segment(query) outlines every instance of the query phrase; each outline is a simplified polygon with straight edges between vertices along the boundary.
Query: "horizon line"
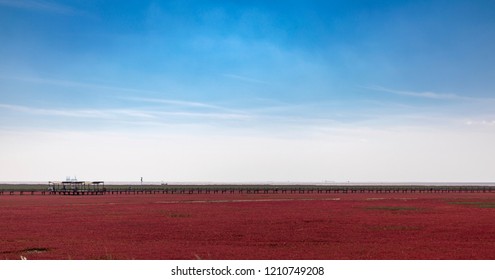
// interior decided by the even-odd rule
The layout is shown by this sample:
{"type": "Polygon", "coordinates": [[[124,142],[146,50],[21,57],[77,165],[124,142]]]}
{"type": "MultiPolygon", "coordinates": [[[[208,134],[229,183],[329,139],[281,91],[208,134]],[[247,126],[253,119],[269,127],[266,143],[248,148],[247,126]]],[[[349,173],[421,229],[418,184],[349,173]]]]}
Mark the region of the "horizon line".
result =
{"type": "MultiPolygon", "coordinates": [[[[273,186],[282,185],[304,185],[308,186],[315,185],[326,185],[330,186],[335,185],[348,185],[352,186],[367,185],[385,185],[389,186],[402,185],[436,185],[440,186],[451,185],[495,185],[495,181],[430,181],[381,181],[329,181],[249,181],[241,182],[237,181],[233,182],[223,181],[146,181],[141,182],[139,181],[102,181],[107,185],[119,185],[150,186],[181,185],[185,186],[192,185],[202,185],[206,186],[213,185],[275,185],[273,186]]],[[[0,181],[0,185],[42,185],[47,184],[51,181],[0,181]]],[[[95,181],[93,180],[79,180],[85,182],[95,181]]]]}

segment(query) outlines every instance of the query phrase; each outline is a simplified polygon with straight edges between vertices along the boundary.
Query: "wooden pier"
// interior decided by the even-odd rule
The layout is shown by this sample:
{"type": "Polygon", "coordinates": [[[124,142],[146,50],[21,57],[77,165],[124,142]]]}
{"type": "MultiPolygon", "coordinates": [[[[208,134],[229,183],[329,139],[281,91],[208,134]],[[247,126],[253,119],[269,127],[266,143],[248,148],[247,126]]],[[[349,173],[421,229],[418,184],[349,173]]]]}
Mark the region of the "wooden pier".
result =
{"type": "Polygon", "coordinates": [[[71,188],[68,184],[55,185],[51,183],[45,190],[35,189],[0,189],[0,195],[55,195],[78,196],[109,195],[133,195],[156,194],[346,194],[369,193],[381,194],[392,193],[488,193],[495,192],[495,185],[467,185],[463,186],[457,185],[453,186],[431,185],[384,185],[380,186],[376,185],[333,185],[329,186],[321,185],[218,185],[185,185],[143,186],[105,186],[102,182],[86,184],[76,183],[72,182],[71,188]]]}

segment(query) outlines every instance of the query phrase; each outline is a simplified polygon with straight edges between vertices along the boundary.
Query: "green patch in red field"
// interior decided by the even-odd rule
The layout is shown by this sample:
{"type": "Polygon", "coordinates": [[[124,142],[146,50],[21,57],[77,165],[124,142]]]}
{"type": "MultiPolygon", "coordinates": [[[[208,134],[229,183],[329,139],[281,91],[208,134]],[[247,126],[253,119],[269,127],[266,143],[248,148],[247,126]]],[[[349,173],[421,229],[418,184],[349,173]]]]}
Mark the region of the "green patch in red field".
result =
{"type": "Polygon", "coordinates": [[[36,254],[48,252],[51,250],[49,248],[37,247],[31,247],[33,248],[28,248],[19,250],[11,251],[0,251],[0,254],[9,254],[7,255],[14,254],[36,254]]]}
{"type": "Polygon", "coordinates": [[[456,201],[452,202],[449,202],[449,204],[458,205],[463,205],[481,208],[495,208],[495,201],[456,201]]]}
{"type": "Polygon", "coordinates": [[[420,226],[402,225],[372,225],[367,227],[371,230],[378,231],[416,231],[424,229],[425,228],[420,226]]]}
{"type": "Polygon", "coordinates": [[[366,210],[371,210],[390,211],[394,212],[401,211],[419,211],[423,210],[423,209],[415,207],[396,206],[395,206],[368,206],[370,207],[365,207],[366,210]]]}

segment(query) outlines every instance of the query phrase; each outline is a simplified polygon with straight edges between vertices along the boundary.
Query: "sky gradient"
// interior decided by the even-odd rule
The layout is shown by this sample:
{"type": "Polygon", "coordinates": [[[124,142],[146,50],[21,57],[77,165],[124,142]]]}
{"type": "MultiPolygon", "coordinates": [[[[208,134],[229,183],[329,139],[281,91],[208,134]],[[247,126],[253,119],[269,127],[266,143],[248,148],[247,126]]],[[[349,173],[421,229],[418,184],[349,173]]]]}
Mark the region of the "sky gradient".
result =
{"type": "Polygon", "coordinates": [[[43,181],[75,176],[82,180],[137,181],[142,177],[149,182],[324,182],[495,182],[495,5],[493,1],[84,1],[0,0],[0,181],[43,181]]]}

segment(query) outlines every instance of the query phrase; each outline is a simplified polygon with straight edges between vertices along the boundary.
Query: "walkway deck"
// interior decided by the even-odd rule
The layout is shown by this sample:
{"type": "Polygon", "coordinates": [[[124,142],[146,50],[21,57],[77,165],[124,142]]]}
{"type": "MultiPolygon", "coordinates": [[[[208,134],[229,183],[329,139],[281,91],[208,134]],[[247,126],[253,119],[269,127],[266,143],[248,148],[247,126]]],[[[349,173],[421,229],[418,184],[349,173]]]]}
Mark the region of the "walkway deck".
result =
{"type": "Polygon", "coordinates": [[[357,185],[353,186],[286,186],[269,185],[265,186],[251,186],[247,187],[241,186],[183,186],[147,188],[136,187],[122,188],[108,188],[104,190],[58,190],[54,191],[44,190],[18,190],[12,189],[4,190],[0,190],[0,195],[66,195],[77,196],[100,195],[128,195],[151,194],[296,194],[318,194],[341,193],[347,194],[358,193],[447,193],[456,192],[461,193],[469,192],[473,193],[478,192],[488,193],[495,192],[495,185],[485,186],[428,186],[424,185],[416,186],[406,186],[402,185],[396,186],[392,185],[378,186],[361,186],[357,185]]]}

